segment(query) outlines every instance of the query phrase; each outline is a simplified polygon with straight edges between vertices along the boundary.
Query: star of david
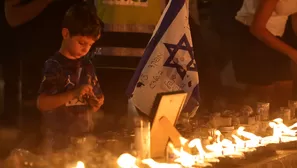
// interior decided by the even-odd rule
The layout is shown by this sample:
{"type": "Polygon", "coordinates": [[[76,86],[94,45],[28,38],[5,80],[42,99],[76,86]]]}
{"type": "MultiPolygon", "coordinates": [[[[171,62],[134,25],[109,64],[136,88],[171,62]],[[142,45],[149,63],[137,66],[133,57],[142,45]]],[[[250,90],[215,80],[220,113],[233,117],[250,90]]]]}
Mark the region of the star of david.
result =
{"type": "Polygon", "coordinates": [[[164,43],[169,53],[169,56],[167,60],[165,61],[164,66],[175,68],[176,68],[177,72],[183,80],[186,75],[187,71],[197,71],[197,66],[194,57],[193,47],[191,47],[191,46],[185,34],[184,34],[177,44],[174,44],[164,43]],[[183,50],[188,51],[190,59],[188,63],[183,67],[180,63],[179,65],[179,61],[175,61],[176,57],[176,55],[179,50],[183,50]]]}

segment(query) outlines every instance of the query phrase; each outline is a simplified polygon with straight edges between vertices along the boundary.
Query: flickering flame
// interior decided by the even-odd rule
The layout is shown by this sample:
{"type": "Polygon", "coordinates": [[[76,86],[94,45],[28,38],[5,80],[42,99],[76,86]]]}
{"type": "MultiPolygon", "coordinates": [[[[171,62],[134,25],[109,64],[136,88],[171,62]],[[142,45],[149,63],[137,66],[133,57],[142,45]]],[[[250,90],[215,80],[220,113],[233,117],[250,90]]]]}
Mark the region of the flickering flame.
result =
{"type": "Polygon", "coordinates": [[[85,168],[85,166],[83,162],[82,161],[78,161],[76,167],[74,168],[85,168]]]}
{"type": "MultiPolygon", "coordinates": [[[[123,153],[118,159],[117,162],[119,167],[122,168],[140,168],[136,165],[137,163],[137,159],[133,156],[127,153],[123,153]]],[[[154,160],[149,158],[150,159],[145,159],[141,161],[141,163],[147,165],[151,168],[181,168],[183,167],[179,164],[175,164],[159,163],[155,161],[154,160]]]]}
{"type": "Polygon", "coordinates": [[[209,145],[206,146],[207,149],[212,152],[212,156],[215,157],[221,157],[225,156],[234,157],[242,157],[243,155],[242,150],[240,151],[237,150],[238,148],[237,144],[233,144],[231,140],[225,139],[221,140],[221,134],[219,131],[215,131],[216,139],[216,140],[213,144],[209,145]]]}
{"type": "MultiPolygon", "coordinates": [[[[257,147],[264,146],[269,144],[294,141],[297,141],[297,137],[296,136],[297,130],[292,130],[297,127],[297,123],[294,124],[288,127],[284,124],[282,119],[278,118],[269,123],[269,125],[273,130],[273,135],[265,137],[258,136],[252,133],[245,131],[245,127],[239,127],[235,134],[231,135],[234,141],[227,139],[223,139],[220,131],[216,130],[214,134],[215,134],[215,141],[211,144],[203,147],[201,139],[197,138],[190,141],[180,136],[180,141],[183,147],[179,148],[175,148],[173,144],[169,143],[169,146],[173,152],[176,158],[172,164],[166,163],[159,163],[150,158],[140,161],[141,164],[147,165],[151,168],[170,168],[193,167],[198,166],[200,167],[211,166],[211,163],[219,162],[219,157],[244,157],[244,152],[248,152],[256,150],[257,147]],[[198,152],[197,154],[189,153],[183,149],[187,145],[191,149],[196,148],[198,152]]],[[[117,161],[118,165],[122,168],[139,168],[137,164],[137,159],[133,156],[129,154],[125,153],[120,156],[117,161]]]]}
{"type": "Polygon", "coordinates": [[[117,164],[120,166],[118,167],[125,168],[139,168],[136,164],[137,159],[133,156],[127,153],[122,154],[117,160],[117,164]]]}
{"type": "Polygon", "coordinates": [[[183,167],[179,164],[173,164],[163,163],[159,163],[155,161],[152,159],[144,159],[142,162],[142,163],[147,165],[151,168],[181,168],[183,167]]]}
{"type": "Polygon", "coordinates": [[[292,129],[297,127],[297,123],[294,124],[288,127],[284,124],[282,119],[280,118],[276,118],[278,119],[275,119],[271,122],[269,122],[269,126],[273,129],[273,135],[271,136],[263,137],[262,139],[262,143],[266,145],[269,144],[273,144],[285,142],[297,141],[297,139],[296,134],[297,130],[292,130],[292,129]]]}
{"type": "Polygon", "coordinates": [[[237,135],[241,136],[249,140],[242,141],[244,140],[240,140],[240,138],[235,136],[233,136],[237,145],[241,144],[239,145],[241,146],[236,146],[240,149],[246,152],[246,150],[250,151],[251,150],[255,150],[255,147],[257,147],[261,146],[262,137],[258,136],[255,135],[255,134],[248,132],[244,130],[245,128],[243,127],[239,127],[237,131],[237,135]],[[239,142],[239,144],[237,143],[238,142],[239,142]],[[236,141],[237,140],[237,142],[236,141]]]}

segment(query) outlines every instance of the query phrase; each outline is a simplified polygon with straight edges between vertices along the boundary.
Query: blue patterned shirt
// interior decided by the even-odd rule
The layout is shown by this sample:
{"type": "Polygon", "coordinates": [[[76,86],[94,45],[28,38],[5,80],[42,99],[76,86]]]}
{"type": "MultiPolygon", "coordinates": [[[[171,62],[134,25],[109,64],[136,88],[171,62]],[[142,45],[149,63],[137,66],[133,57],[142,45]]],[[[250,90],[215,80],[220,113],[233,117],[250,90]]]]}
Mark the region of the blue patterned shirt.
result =
{"type": "MultiPolygon", "coordinates": [[[[90,84],[93,86],[93,90],[94,94],[98,97],[103,96],[95,71],[95,69],[88,57],[84,57],[76,60],[71,60],[67,58],[58,52],[53,56],[45,62],[44,73],[44,77],[40,87],[39,92],[41,94],[55,95],[78,88],[79,87],[84,84],[90,84]]],[[[90,114],[87,113],[89,106],[86,100],[84,99],[75,98],[69,102],[67,102],[63,105],[53,110],[49,111],[43,113],[44,124],[44,128],[48,131],[56,133],[64,134],[68,136],[82,136],[89,131],[88,124],[89,121],[88,118],[90,114]]]]}

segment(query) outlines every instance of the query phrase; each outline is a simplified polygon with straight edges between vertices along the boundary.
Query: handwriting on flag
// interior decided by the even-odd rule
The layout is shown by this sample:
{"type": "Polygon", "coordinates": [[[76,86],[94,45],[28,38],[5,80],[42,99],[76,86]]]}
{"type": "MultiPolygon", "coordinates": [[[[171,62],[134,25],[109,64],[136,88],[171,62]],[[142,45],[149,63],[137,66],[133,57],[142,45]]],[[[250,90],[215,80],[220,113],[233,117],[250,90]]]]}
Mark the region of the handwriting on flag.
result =
{"type": "Polygon", "coordinates": [[[191,88],[192,84],[192,80],[191,76],[186,73],[190,71],[197,72],[196,62],[194,58],[193,48],[190,44],[186,36],[187,35],[183,35],[179,42],[175,44],[164,43],[164,45],[167,49],[169,53],[164,53],[169,56],[163,65],[162,65],[162,58],[165,57],[160,54],[158,55],[151,60],[147,66],[149,72],[154,71],[153,69],[157,70],[155,74],[151,75],[145,72],[141,73],[140,79],[137,84],[137,87],[141,87],[147,85],[152,89],[154,89],[160,80],[160,79],[163,74],[163,70],[159,70],[160,66],[164,66],[169,68],[173,68],[176,72],[172,72],[169,76],[168,80],[163,80],[164,87],[164,91],[172,91],[183,90],[186,86],[191,88]],[[179,78],[183,79],[180,82],[179,78]],[[183,52],[179,54],[178,52],[183,52]],[[151,79],[148,78],[151,77],[151,79]]]}
{"type": "Polygon", "coordinates": [[[187,102],[192,96],[196,101],[195,106],[198,105],[198,85],[199,81],[198,78],[197,65],[195,61],[190,30],[188,22],[188,6],[185,0],[171,0],[167,6],[159,22],[149,43],[146,48],[143,56],[131,81],[128,89],[128,93],[135,106],[145,113],[149,114],[155,98],[158,93],[183,90],[188,93],[187,102]]]}
{"type": "Polygon", "coordinates": [[[132,6],[143,7],[147,7],[148,5],[148,0],[103,0],[104,5],[105,4],[112,5],[119,5],[132,6]]]}

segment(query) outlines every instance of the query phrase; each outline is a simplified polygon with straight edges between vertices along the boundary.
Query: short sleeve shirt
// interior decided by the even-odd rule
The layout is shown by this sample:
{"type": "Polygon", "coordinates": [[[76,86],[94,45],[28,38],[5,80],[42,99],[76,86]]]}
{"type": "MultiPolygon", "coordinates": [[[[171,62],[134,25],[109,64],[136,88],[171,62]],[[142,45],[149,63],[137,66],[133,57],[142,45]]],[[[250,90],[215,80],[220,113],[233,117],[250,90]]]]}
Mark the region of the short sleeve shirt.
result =
{"type": "MultiPolygon", "coordinates": [[[[39,93],[42,94],[54,95],[58,94],[75,89],[84,84],[91,84],[93,87],[93,91],[96,96],[99,97],[103,95],[95,72],[95,69],[88,57],[84,57],[80,59],[75,60],[71,60],[59,53],[57,53],[45,62],[44,71],[44,76],[40,86],[39,93]]],[[[88,115],[87,111],[89,106],[86,100],[82,98],[76,98],[55,109],[50,111],[44,112],[44,124],[45,128],[55,132],[66,134],[70,136],[79,136],[83,134],[88,132],[88,115]]]]}
{"type": "MultiPolygon", "coordinates": [[[[268,21],[266,27],[270,33],[274,34],[273,35],[281,37],[284,34],[286,22],[287,22],[288,16],[297,12],[297,0],[279,0],[274,11],[268,21]]],[[[238,12],[236,18],[238,21],[244,24],[249,26],[252,24],[256,10],[259,6],[260,0],[244,0],[241,8],[238,12]]]]}

